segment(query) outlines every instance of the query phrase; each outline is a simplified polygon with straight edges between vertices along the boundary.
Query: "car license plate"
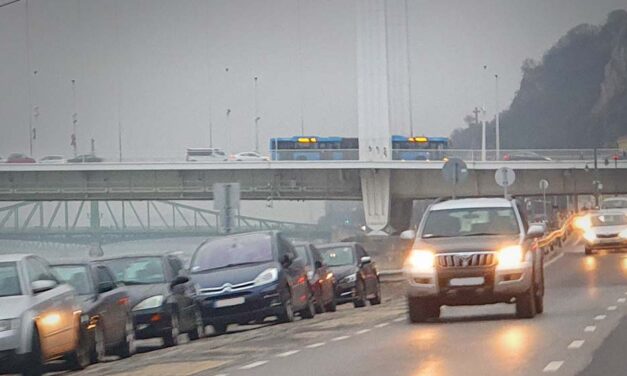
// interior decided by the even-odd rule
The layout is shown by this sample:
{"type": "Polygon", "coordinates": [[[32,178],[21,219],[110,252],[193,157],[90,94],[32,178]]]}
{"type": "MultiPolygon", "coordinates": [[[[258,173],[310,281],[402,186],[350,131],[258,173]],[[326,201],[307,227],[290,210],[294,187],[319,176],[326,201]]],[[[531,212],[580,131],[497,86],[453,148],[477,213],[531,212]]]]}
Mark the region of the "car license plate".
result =
{"type": "Polygon", "coordinates": [[[217,300],[214,304],[215,307],[218,308],[228,307],[238,305],[245,303],[245,298],[243,297],[236,297],[238,298],[225,299],[221,300],[217,300]]]}
{"type": "Polygon", "coordinates": [[[450,280],[449,283],[450,286],[472,286],[483,285],[485,281],[484,277],[471,277],[469,278],[455,278],[450,280]]]}

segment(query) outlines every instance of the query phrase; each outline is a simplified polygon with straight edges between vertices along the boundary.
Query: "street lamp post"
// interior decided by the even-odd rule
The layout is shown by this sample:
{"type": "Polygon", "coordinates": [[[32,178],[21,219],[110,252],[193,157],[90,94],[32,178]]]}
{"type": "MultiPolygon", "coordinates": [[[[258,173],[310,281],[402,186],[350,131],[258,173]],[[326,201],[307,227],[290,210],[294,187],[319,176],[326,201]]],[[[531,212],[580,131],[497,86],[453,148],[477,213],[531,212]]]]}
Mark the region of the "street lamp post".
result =
{"type": "Polygon", "coordinates": [[[76,107],[76,79],[71,79],[72,89],[73,104],[72,125],[72,144],[74,157],[77,157],[77,133],[78,115],[76,107]]]}
{"type": "Polygon", "coordinates": [[[260,119],[258,111],[258,78],[256,75],[254,78],[254,115],[255,137],[255,152],[259,153],[259,127],[258,129],[260,119]]]}
{"type": "Polygon", "coordinates": [[[227,151],[226,151],[230,156],[231,152],[231,137],[230,122],[230,118],[231,110],[230,108],[226,110],[226,131],[227,151]]]}
{"type": "Polygon", "coordinates": [[[259,153],[259,122],[261,119],[258,115],[255,119],[255,152],[259,153]]]}
{"type": "Polygon", "coordinates": [[[499,160],[500,158],[500,114],[499,91],[499,74],[494,74],[495,80],[495,139],[496,159],[499,160]]]}
{"type": "MultiPolygon", "coordinates": [[[[483,97],[482,116],[482,120],[481,124],[482,124],[481,147],[481,157],[482,161],[486,161],[486,156],[487,152],[486,147],[487,140],[486,129],[486,115],[487,107],[486,103],[487,103],[485,92],[485,87],[484,90],[483,97]]],[[[484,75],[487,71],[487,65],[483,65],[484,75]]],[[[483,82],[483,76],[482,79],[483,82]]]]}

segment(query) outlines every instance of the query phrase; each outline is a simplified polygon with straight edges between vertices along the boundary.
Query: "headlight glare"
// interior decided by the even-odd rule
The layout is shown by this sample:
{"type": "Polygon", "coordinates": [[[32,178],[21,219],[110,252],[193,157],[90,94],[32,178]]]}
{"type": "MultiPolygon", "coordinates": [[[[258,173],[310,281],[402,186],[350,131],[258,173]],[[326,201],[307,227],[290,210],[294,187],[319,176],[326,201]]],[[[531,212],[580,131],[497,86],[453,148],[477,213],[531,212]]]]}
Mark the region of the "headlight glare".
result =
{"type": "Polygon", "coordinates": [[[575,218],[573,223],[574,227],[578,229],[583,231],[588,230],[591,226],[591,219],[589,215],[583,215],[585,216],[580,216],[575,218]]]}
{"type": "Polygon", "coordinates": [[[627,230],[622,230],[624,231],[620,232],[619,236],[623,239],[627,239],[627,230]]]}
{"type": "Polygon", "coordinates": [[[135,311],[147,309],[151,309],[160,307],[163,303],[164,299],[164,295],[157,295],[146,299],[137,304],[133,309],[133,311],[135,311]]]}
{"type": "Polygon", "coordinates": [[[589,230],[586,230],[583,234],[584,239],[588,241],[589,242],[595,241],[597,237],[596,235],[593,231],[589,230]]]}
{"type": "Polygon", "coordinates": [[[406,267],[410,271],[429,271],[433,270],[435,262],[435,255],[432,251],[428,250],[423,250],[415,249],[411,251],[411,252],[405,263],[406,267]]]}
{"type": "Polygon", "coordinates": [[[510,246],[500,249],[497,255],[498,259],[498,263],[499,267],[504,268],[515,267],[519,266],[523,259],[523,252],[522,247],[518,245],[513,245],[515,246],[510,246]]]}
{"type": "Polygon", "coordinates": [[[255,279],[254,283],[258,286],[268,284],[273,282],[277,280],[278,278],[278,269],[276,268],[269,268],[260,273],[255,279]]]}

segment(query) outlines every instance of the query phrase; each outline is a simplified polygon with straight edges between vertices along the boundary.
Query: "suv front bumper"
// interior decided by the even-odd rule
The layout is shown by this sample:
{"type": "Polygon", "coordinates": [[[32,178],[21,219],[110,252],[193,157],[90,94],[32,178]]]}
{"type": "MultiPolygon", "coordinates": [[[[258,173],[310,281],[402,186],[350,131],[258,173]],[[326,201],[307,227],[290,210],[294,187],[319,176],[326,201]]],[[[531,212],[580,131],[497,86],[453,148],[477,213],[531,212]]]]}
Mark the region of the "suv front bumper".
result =
{"type": "Polygon", "coordinates": [[[434,298],[446,305],[463,305],[486,304],[511,301],[512,298],[529,290],[532,285],[532,275],[533,268],[531,262],[522,262],[519,267],[505,269],[494,267],[458,268],[436,269],[430,272],[421,272],[405,271],[407,297],[434,298]]]}

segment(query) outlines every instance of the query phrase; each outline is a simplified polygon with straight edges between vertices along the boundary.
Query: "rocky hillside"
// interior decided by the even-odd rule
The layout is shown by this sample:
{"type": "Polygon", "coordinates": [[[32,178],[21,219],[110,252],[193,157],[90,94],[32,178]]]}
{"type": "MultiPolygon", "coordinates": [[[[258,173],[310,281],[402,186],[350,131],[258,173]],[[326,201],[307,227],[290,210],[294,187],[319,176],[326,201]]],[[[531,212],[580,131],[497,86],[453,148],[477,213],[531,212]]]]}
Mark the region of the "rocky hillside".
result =
{"type": "MultiPolygon", "coordinates": [[[[581,148],[599,146],[614,147],[618,137],[627,135],[627,10],[618,10],[609,14],[607,21],[603,26],[581,25],[574,28],[558,41],[544,56],[541,62],[526,60],[522,65],[523,76],[520,87],[509,109],[501,113],[502,148],[581,148]]],[[[475,148],[480,137],[480,128],[469,123],[465,128],[456,129],[451,136],[455,148],[475,148]]],[[[489,125],[489,145],[494,143],[494,122],[489,125]]]]}

